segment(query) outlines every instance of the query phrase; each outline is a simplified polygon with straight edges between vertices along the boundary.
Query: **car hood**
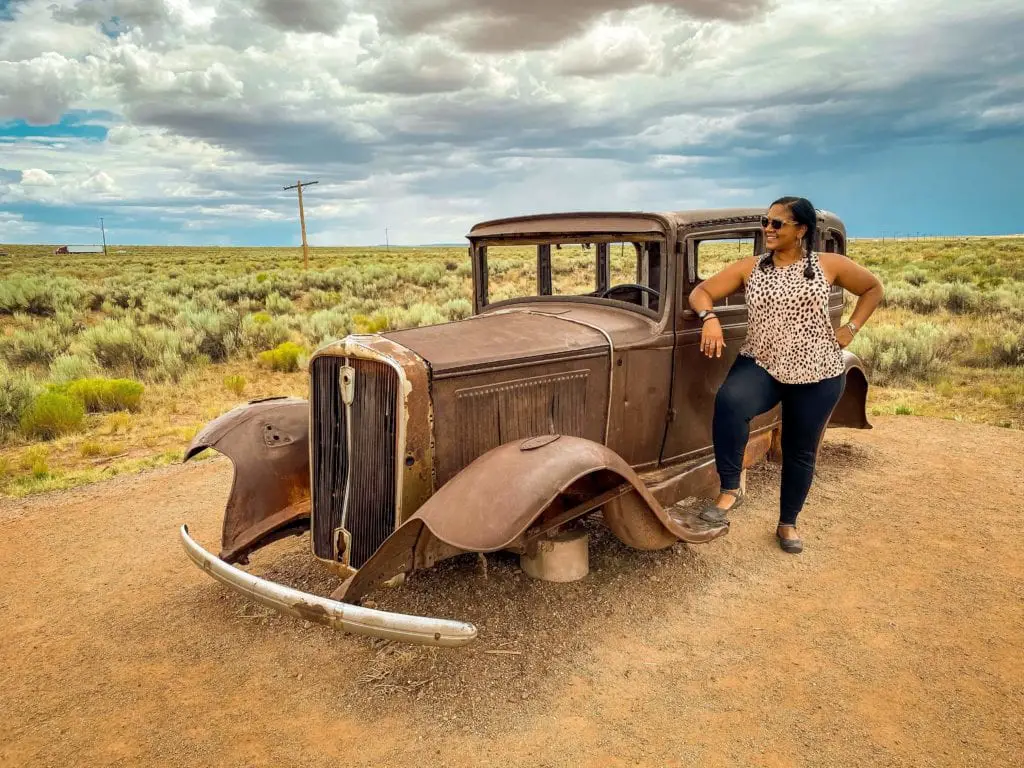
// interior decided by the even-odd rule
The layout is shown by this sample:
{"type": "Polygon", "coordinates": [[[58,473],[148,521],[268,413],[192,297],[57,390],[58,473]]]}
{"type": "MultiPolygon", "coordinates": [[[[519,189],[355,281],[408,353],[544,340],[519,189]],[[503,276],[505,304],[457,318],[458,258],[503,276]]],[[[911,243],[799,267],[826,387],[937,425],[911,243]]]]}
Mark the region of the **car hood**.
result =
{"type": "Polygon", "coordinates": [[[410,349],[428,362],[434,375],[441,376],[483,368],[489,368],[512,362],[520,363],[577,356],[589,352],[609,352],[609,339],[602,330],[564,315],[515,311],[484,314],[451,323],[387,332],[380,335],[410,349]]]}

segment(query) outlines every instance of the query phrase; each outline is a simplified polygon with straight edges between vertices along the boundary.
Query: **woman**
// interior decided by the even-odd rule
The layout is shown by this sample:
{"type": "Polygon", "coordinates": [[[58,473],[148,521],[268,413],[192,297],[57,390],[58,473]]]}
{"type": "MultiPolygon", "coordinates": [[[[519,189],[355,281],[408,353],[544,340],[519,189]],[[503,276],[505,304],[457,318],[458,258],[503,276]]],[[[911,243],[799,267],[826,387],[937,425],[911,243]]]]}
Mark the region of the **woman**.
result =
{"type": "Polygon", "coordinates": [[[782,403],[782,467],[780,514],[776,533],[781,549],[794,554],[803,550],[796,530],[796,522],[812,482],[818,444],[824,427],[845,386],[842,352],[875,310],[883,295],[882,284],[873,274],[839,253],[815,253],[816,211],[806,198],[784,197],[773,202],[763,220],[766,254],[737,261],[701,284],[690,293],[689,304],[702,320],[701,350],[707,357],[720,357],[725,346],[721,323],[712,311],[713,303],[745,286],[748,315],[748,336],[716,397],[713,424],[713,440],[721,490],[717,500],[701,513],[706,520],[719,522],[744,500],[739,481],[751,419],[782,403]],[[834,331],[828,313],[829,290],[835,283],[859,297],[849,322],[834,331]]]}

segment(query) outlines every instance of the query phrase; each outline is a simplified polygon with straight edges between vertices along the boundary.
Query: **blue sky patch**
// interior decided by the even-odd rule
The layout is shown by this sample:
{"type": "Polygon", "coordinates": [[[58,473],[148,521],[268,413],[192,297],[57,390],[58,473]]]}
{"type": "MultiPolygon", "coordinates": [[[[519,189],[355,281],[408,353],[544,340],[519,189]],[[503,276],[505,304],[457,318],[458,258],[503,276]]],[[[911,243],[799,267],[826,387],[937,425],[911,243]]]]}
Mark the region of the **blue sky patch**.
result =
{"type": "Polygon", "coordinates": [[[100,141],[106,139],[109,128],[92,121],[101,120],[105,122],[115,121],[117,117],[107,112],[74,111],[64,114],[58,123],[47,125],[32,125],[22,120],[0,122],[0,137],[18,139],[33,137],[60,138],[75,138],[100,141]]]}

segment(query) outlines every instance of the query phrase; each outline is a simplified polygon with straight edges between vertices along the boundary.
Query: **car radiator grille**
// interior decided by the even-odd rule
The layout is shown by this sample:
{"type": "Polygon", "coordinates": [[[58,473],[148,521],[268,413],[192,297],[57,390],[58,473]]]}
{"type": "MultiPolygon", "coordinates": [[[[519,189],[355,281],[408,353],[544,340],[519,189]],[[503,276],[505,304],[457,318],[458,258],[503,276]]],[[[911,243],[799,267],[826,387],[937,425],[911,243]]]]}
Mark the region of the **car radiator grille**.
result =
{"type": "Polygon", "coordinates": [[[311,410],[312,532],[314,553],[321,558],[334,559],[334,530],[343,526],[351,535],[349,565],[359,569],[394,529],[396,521],[396,455],[398,395],[399,385],[397,372],[388,364],[372,360],[323,356],[314,360],[311,366],[311,410]],[[347,415],[339,387],[342,369],[347,363],[355,370],[354,398],[347,415]],[[347,428],[351,431],[351,455],[348,448],[347,428]],[[349,497],[346,511],[346,486],[349,497]]]}

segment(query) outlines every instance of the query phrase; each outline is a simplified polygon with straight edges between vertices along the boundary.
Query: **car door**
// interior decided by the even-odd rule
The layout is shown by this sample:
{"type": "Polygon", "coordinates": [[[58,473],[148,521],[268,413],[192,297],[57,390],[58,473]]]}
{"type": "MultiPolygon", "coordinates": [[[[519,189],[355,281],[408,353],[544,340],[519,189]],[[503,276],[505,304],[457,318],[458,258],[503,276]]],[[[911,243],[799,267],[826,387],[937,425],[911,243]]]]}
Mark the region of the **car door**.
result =
{"type": "MultiPolygon", "coordinates": [[[[763,233],[756,222],[746,224],[699,228],[681,235],[679,312],[677,316],[670,412],[661,458],[662,464],[698,458],[713,453],[712,422],[715,396],[746,338],[747,326],[747,310],[743,288],[715,303],[714,309],[721,322],[726,346],[721,357],[708,358],[700,351],[701,321],[689,307],[688,296],[696,286],[734,261],[763,252],[763,233]]],[[[771,425],[777,416],[778,408],[751,421],[752,434],[771,425]]]]}

